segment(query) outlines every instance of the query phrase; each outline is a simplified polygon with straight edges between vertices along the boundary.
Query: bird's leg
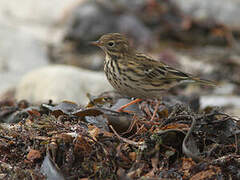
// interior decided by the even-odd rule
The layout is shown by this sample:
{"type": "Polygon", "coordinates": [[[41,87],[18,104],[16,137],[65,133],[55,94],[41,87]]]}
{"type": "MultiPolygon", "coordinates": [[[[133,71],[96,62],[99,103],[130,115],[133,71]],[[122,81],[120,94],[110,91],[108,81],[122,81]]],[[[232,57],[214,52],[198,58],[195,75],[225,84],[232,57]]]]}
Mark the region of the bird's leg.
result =
{"type": "Polygon", "coordinates": [[[122,110],[129,106],[138,102],[141,102],[143,100],[139,98],[136,99],[120,107],[117,111],[119,112],[123,112],[125,110],[122,110]]]}
{"type": "Polygon", "coordinates": [[[157,113],[158,107],[159,109],[160,102],[161,101],[157,100],[157,103],[156,103],[154,111],[150,121],[153,121],[157,113]]]}

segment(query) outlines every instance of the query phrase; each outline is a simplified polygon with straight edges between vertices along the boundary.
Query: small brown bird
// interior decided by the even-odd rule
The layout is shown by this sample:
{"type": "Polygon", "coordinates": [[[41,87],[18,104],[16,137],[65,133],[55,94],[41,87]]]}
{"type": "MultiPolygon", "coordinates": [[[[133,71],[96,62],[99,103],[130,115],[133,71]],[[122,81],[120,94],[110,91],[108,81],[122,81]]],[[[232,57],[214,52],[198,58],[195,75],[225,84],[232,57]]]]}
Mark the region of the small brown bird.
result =
{"type": "Polygon", "coordinates": [[[139,98],[122,107],[118,110],[120,111],[129,105],[141,101],[142,99],[153,98],[161,98],[162,94],[169,89],[182,83],[190,82],[195,83],[212,86],[214,83],[210,81],[201,79],[193,76],[193,75],[183,72],[167,65],[162,62],[157,61],[146,55],[141,53],[137,53],[133,48],[131,48],[127,39],[124,35],[117,33],[111,33],[104,35],[97,41],[90,43],[93,45],[99,46],[105,53],[104,70],[108,80],[113,87],[120,93],[126,96],[139,98]]]}

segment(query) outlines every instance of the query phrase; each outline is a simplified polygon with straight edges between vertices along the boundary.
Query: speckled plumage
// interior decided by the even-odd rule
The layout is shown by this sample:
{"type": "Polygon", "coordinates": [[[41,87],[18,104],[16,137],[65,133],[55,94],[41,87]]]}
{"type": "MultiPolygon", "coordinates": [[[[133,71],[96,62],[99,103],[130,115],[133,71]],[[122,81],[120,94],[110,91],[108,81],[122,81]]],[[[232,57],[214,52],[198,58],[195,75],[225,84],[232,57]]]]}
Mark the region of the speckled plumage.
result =
{"type": "Polygon", "coordinates": [[[122,94],[130,97],[134,97],[143,99],[150,98],[161,98],[163,92],[168,90],[173,87],[178,85],[184,82],[190,82],[203,84],[208,85],[214,85],[214,83],[210,81],[200,79],[169,66],[159,61],[154,60],[150,57],[140,53],[136,53],[136,51],[130,47],[127,38],[121,34],[117,33],[111,33],[109,34],[103,35],[100,39],[92,44],[99,46],[105,52],[104,71],[106,75],[108,80],[115,89],[122,94]]]}

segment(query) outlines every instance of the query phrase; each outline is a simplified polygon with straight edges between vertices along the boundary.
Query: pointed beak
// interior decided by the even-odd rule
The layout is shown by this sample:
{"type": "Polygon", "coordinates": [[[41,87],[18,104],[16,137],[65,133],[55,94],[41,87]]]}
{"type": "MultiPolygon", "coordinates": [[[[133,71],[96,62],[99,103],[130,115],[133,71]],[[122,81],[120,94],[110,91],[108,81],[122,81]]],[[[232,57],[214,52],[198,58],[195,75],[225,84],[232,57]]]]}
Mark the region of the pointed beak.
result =
{"type": "Polygon", "coordinates": [[[101,46],[100,42],[98,41],[93,41],[88,43],[91,45],[97,46],[101,46]]]}

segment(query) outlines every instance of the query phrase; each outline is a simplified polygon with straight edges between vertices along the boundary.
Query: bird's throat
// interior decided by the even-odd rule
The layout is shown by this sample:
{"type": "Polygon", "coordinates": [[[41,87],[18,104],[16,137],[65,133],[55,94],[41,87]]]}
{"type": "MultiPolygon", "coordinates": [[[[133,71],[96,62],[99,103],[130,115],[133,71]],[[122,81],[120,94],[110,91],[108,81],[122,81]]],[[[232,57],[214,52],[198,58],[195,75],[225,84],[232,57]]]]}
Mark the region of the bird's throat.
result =
{"type": "Polygon", "coordinates": [[[122,56],[119,52],[118,54],[116,53],[117,54],[113,53],[106,53],[106,55],[105,60],[108,61],[115,61],[115,62],[122,58],[122,56]]]}

